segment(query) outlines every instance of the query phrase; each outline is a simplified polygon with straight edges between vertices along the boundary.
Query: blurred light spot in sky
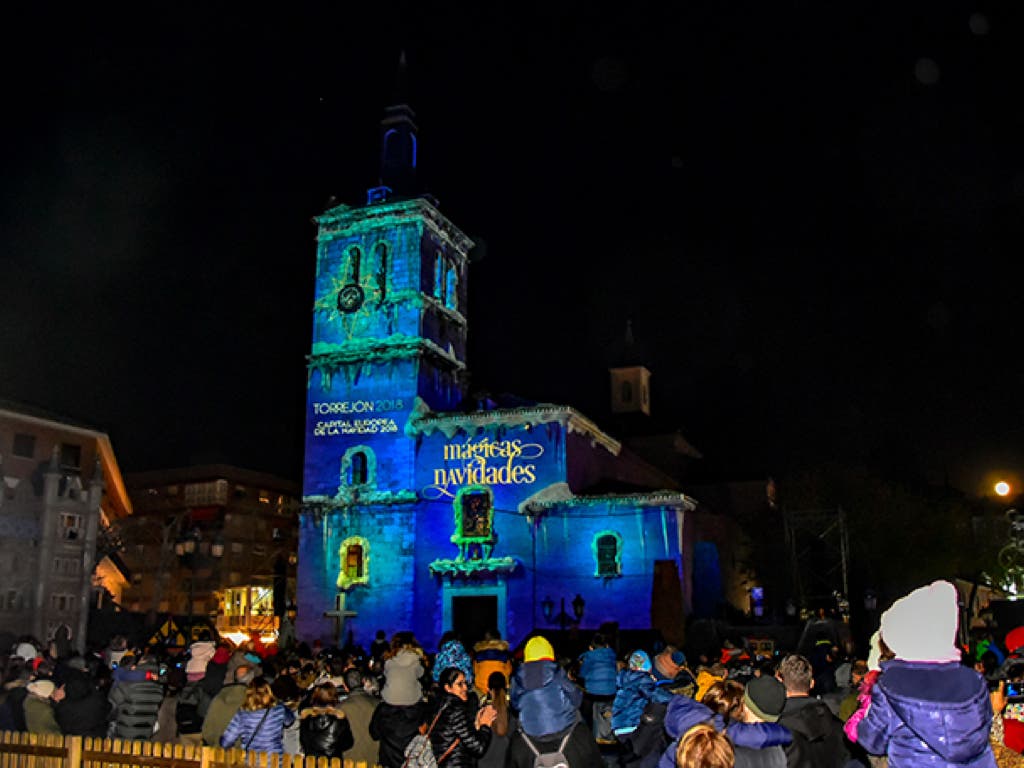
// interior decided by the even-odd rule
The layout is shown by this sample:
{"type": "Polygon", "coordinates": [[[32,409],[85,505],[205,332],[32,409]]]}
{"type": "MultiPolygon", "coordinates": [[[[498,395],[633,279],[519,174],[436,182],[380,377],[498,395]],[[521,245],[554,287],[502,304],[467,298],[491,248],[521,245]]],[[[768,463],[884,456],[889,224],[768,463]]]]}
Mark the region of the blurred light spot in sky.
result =
{"type": "Polygon", "coordinates": [[[969,19],[969,25],[971,30],[975,35],[982,36],[987,35],[990,30],[990,26],[988,18],[984,14],[978,13],[973,13],[969,19]]]}
{"type": "Polygon", "coordinates": [[[938,64],[932,59],[924,57],[917,60],[915,64],[915,76],[918,81],[925,85],[934,85],[939,81],[940,75],[940,70],[938,64]]]}

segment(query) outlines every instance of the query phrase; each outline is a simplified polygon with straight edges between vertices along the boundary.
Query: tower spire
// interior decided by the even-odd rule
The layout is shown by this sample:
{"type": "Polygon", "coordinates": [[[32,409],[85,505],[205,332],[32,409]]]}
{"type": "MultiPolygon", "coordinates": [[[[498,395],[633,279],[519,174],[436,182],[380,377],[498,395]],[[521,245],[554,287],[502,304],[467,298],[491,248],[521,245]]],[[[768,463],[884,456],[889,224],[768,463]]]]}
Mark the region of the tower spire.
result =
{"type": "Polygon", "coordinates": [[[418,144],[417,127],[415,123],[415,113],[407,103],[407,65],[404,49],[400,55],[393,103],[385,108],[385,113],[380,125],[381,145],[381,156],[378,186],[368,190],[368,204],[381,201],[393,196],[409,196],[417,194],[416,175],[418,144]]]}

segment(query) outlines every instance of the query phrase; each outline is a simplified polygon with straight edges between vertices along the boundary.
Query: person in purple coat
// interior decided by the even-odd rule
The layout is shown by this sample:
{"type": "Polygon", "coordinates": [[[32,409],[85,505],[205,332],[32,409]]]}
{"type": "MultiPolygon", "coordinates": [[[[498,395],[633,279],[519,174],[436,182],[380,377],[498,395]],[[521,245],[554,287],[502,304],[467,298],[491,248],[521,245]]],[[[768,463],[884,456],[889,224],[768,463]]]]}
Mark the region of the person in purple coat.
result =
{"type": "Polygon", "coordinates": [[[887,755],[890,768],[954,767],[959,768],[995,768],[996,764],[989,742],[989,732],[993,713],[986,684],[978,672],[960,664],[961,654],[954,644],[958,618],[958,602],[955,587],[947,581],[937,581],[898,600],[881,618],[881,639],[896,657],[882,664],[882,673],[863,706],[849,720],[845,731],[871,755],[887,755]]]}

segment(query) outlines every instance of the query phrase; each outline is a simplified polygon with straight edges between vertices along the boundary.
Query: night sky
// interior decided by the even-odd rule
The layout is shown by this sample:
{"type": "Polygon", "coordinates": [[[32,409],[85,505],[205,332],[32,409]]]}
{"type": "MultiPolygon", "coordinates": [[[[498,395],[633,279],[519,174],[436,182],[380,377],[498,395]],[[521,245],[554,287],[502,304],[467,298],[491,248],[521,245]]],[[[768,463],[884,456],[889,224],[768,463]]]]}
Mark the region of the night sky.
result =
{"type": "Polygon", "coordinates": [[[1024,366],[1019,303],[1024,202],[1024,22],[1017,4],[907,3],[727,3],[513,4],[296,4],[273,13],[163,7],[108,18],[92,7],[80,15],[12,16],[3,37],[4,111],[0,211],[0,398],[26,401],[106,428],[124,471],[220,460],[298,479],[302,458],[305,364],[310,339],[315,227],[309,220],[335,200],[358,205],[377,178],[378,121],[393,95],[400,50],[408,55],[408,99],[419,117],[421,180],[455,224],[484,246],[470,273],[470,364],[476,389],[571,405],[606,423],[608,366],[630,320],[652,375],[657,424],[682,431],[703,453],[706,478],[758,479],[829,461],[863,464],[889,475],[974,489],[985,470],[1022,467],[1024,366]]]}

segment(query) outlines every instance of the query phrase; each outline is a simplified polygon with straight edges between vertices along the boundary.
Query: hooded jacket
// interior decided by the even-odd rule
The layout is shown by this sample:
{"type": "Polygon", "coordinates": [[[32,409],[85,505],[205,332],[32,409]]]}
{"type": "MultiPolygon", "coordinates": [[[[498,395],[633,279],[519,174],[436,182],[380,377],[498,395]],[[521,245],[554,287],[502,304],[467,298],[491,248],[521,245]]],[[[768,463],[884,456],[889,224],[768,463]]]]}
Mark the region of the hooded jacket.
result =
{"type": "Polygon", "coordinates": [[[354,743],[351,727],[344,713],[338,709],[330,707],[312,707],[301,711],[299,728],[302,750],[305,755],[342,758],[345,751],[351,749],[354,743]]]}
{"type": "Polygon", "coordinates": [[[841,723],[832,713],[828,706],[820,700],[809,696],[794,696],[787,699],[778,722],[793,734],[793,741],[786,749],[788,766],[812,766],[816,768],[842,767],[847,764],[849,757],[846,747],[841,723]]]}
{"type": "Polygon", "coordinates": [[[673,696],[663,686],[658,686],[652,673],[639,669],[628,669],[619,672],[617,678],[617,691],[613,702],[611,726],[617,737],[630,733],[639,725],[644,709],[649,702],[668,702],[673,696]]]}
{"type": "Polygon", "coordinates": [[[565,731],[573,725],[579,717],[578,709],[582,699],[582,691],[569,681],[563,670],[553,661],[540,660],[523,663],[513,677],[510,695],[510,706],[519,713],[520,726],[528,735],[538,737],[565,731]]]}
{"type": "Polygon", "coordinates": [[[610,647],[604,646],[589,650],[581,655],[580,659],[581,663],[579,673],[583,680],[585,688],[588,694],[600,696],[607,696],[614,695],[617,689],[616,682],[617,675],[616,654],[610,647]]]}
{"type": "Polygon", "coordinates": [[[490,675],[496,672],[501,672],[507,681],[512,674],[511,653],[508,641],[500,639],[491,639],[478,642],[474,647],[474,661],[473,665],[474,683],[477,691],[482,695],[487,693],[487,685],[490,675]]]}
{"type": "Polygon", "coordinates": [[[871,692],[870,706],[857,727],[858,743],[871,754],[888,755],[890,768],[899,768],[927,766],[993,768],[996,764],[989,743],[989,732],[992,715],[991,705],[986,685],[978,673],[957,663],[912,662],[893,660],[882,664],[883,672],[871,692]]]}
{"type": "Polygon", "coordinates": [[[403,649],[385,662],[384,671],[386,681],[382,689],[381,694],[384,701],[395,706],[407,706],[417,703],[422,697],[422,686],[420,680],[424,672],[421,656],[413,650],[403,649]]]}
{"type": "MultiPolygon", "coordinates": [[[[589,728],[582,721],[575,724],[563,751],[570,768],[588,768],[602,765],[602,756],[589,728]]],[[[505,764],[507,768],[533,768],[536,756],[525,742],[523,733],[518,731],[511,736],[505,764]]],[[[567,731],[564,730],[541,738],[530,737],[540,755],[557,751],[567,731]]],[[[445,768],[444,762],[440,768],[445,768]]]]}
{"type": "Polygon", "coordinates": [[[151,740],[164,693],[163,688],[158,680],[159,670],[155,664],[145,662],[137,665],[134,670],[119,669],[115,682],[108,696],[116,714],[116,738],[151,740]]]}
{"type": "Polygon", "coordinates": [[[65,698],[54,706],[54,714],[62,732],[69,735],[101,737],[107,736],[107,727],[110,704],[106,697],[95,687],[87,673],[72,671],[67,677],[64,684],[65,698]]]}
{"type": "Polygon", "coordinates": [[[378,761],[382,768],[401,768],[405,758],[404,751],[408,744],[419,731],[419,726],[422,720],[422,709],[427,705],[419,702],[409,706],[395,706],[383,701],[375,709],[369,724],[369,734],[375,740],[380,742],[378,761]]]}

